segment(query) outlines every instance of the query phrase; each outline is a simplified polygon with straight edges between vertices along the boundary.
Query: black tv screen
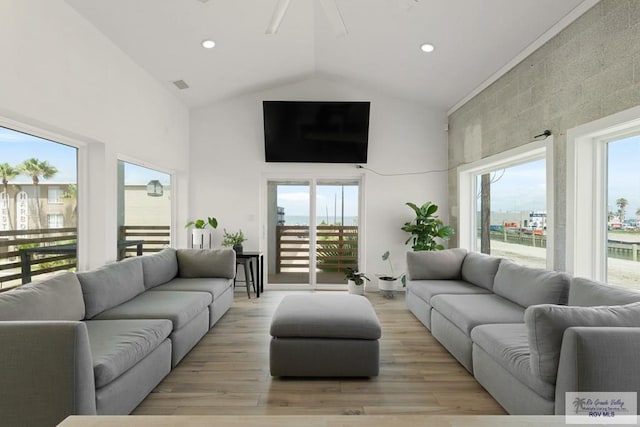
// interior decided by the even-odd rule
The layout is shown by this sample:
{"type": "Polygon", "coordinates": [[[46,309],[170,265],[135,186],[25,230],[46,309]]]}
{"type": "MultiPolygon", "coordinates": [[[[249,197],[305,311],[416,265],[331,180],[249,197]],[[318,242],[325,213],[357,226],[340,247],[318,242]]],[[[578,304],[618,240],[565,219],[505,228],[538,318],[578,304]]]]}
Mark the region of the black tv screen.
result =
{"type": "Polygon", "coordinates": [[[367,163],[367,156],[370,102],[312,102],[290,101],[263,101],[265,145],[265,158],[267,162],[303,162],[326,163],[367,163]]]}

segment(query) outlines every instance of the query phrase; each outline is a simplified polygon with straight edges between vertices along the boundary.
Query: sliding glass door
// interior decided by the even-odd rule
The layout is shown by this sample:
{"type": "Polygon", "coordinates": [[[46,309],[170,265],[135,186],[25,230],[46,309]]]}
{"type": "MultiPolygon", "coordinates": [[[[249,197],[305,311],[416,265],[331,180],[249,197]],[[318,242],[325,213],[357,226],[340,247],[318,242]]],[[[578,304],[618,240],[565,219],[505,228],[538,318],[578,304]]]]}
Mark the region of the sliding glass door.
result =
{"type": "Polygon", "coordinates": [[[340,181],[318,181],[316,187],[316,284],[345,284],[344,275],[345,268],[350,267],[356,269],[358,264],[358,222],[359,188],[358,182],[340,181]]]}
{"type": "Polygon", "coordinates": [[[358,263],[359,205],[359,182],[352,180],[311,180],[302,181],[271,181],[267,182],[268,192],[268,284],[300,285],[313,287],[331,285],[345,285],[344,272],[346,267],[356,267],[358,263]]]}

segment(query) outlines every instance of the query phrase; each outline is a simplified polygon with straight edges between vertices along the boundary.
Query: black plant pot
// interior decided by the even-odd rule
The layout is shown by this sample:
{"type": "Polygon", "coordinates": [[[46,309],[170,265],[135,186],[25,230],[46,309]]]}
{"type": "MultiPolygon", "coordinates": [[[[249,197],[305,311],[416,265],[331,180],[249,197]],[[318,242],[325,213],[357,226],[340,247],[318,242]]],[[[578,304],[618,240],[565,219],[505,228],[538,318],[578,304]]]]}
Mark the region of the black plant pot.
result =
{"type": "Polygon", "coordinates": [[[237,245],[235,245],[234,244],[233,249],[236,253],[241,254],[243,253],[243,245],[241,244],[237,245]]]}

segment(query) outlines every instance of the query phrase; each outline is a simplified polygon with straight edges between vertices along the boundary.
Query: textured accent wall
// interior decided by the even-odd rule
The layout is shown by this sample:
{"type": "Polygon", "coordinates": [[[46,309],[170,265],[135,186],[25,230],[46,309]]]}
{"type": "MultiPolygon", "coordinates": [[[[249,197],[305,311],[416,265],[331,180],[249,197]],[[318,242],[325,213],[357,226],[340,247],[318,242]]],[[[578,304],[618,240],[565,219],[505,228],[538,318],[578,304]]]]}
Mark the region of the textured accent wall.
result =
{"type": "Polygon", "coordinates": [[[544,45],[491,85],[449,116],[449,191],[450,219],[452,225],[458,228],[457,177],[456,167],[529,143],[533,137],[548,129],[553,132],[555,144],[555,252],[554,257],[556,270],[565,270],[566,224],[566,183],[567,179],[566,136],[567,129],[640,105],[640,0],[603,0],[592,8],[544,45]]]}

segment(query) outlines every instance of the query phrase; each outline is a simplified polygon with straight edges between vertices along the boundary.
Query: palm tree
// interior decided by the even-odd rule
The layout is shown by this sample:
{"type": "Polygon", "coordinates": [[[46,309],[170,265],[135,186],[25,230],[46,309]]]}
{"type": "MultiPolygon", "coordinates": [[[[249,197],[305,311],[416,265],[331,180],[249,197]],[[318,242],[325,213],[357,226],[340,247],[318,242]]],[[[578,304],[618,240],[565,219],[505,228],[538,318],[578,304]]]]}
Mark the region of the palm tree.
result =
{"type": "MultiPolygon", "coordinates": [[[[9,181],[13,179],[19,175],[19,170],[12,166],[7,163],[2,163],[0,166],[0,176],[2,179],[2,184],[6,202],[8,205],[9,200],[9,196],[8,187],[9,181]]],[[[7,213],[9,225],[9,229],[13,230],[13,226],[11,216],[11,211],[7,204],[7,213]]]]}
{"type": "Polygon", "coordinates": [[[35,188],[36,202],[36,211],[38,228],[41,229],[42,225],[40,214],[40,191],[39,186],[40,176],[44,179],[49,179],[56,175],[58,171],[57,168],[49,164],[48,161],[41,161],[35,158],[26,159],[21,165],[18,166],[18,170],[23,174],[31,177],[35,188]]]}
{"type": "Polygon", "coordinates": [[[625,213],[625,209],[628,204],[628,203],[627,199],[623,198],[619,198],[616,200],[616,204],[618,207],[618,214],[620,221],[620,222],[624,222],[625,213]]]}

